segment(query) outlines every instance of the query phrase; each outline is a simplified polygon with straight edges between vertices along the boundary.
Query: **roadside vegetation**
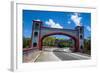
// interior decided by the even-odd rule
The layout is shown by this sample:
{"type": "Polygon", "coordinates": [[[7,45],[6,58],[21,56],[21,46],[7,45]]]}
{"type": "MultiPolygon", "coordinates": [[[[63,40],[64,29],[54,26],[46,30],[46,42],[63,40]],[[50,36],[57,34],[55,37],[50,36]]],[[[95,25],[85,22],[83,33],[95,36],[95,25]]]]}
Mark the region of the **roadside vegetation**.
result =
{"type": "Polygon", "coordinates": [[[23,48],[29,48],[30,44],[31,38],[27,38],[23,37],[23,48]]]}
{"type": "Polygon", "coordinates": [[[91,38],[89,37],[86,39],[84,39],[84,53],[91,55],[91,38]]]}
{"type": "Polygon", "coordinates": [[[67,47],[72,47],[74,45],[74,41],[70,39],[66,39],[58,38],[50,36],[48,37],[46,37],[43,41],[43,46],[56,47],[64,48],[67,47]]]}
{"type": "MultiPolygon", "coordinates": [[[[42,42],[43,42],[42,46],[47,47],[57,47],[62,48],[69,47],[73,48],[74,44],[74,41],[71,39],[63,39],[50,36],[49,36],[45,38],[44,38],[42,42]]],[[[84,53],[91,55],[91,37],[84,39],[84,53]]],[[[30,44],[31,38],[27,38],[23,37],[23,48],[29,48],[30,44]]]]}

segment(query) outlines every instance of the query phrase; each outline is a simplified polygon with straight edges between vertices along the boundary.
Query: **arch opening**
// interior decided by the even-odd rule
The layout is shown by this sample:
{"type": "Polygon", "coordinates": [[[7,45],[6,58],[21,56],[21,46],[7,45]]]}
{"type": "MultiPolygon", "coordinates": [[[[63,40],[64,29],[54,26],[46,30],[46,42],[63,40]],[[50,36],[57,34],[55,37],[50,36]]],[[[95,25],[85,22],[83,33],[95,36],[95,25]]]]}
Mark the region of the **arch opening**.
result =
{"type": "MultiPolygon", "coordinates": [[[[55,32],[57,33],[52,33],[46,34],[40,38],[40,45],[39,46],[41,51],[45,45],[43,44],[43,40],[48,37],[56,35],[61,35],[62,36],[69,37],[69,40],[73,41],[74,45],[71,45],[70,47],[72,52],[76,52],[79,51],[79,41],[77,37],[76,39],[76,37],[69,34],[60,32],[55,32]]],[[[61,42],[57,43],[54,45],[53,46],[61,48],[61,47],[65,47],[63,46],[62,46],[58,43],[63,43],[60,41],[61,42]]],[[[68,45],[64,46],[67,47],[68,47],[68,45]]],[[[67,39],[66,41],[68,41],[67,39]]],[[[59,40],[58,39],[58,41],[59,41],[59,40]]],[[[57,42],[57,41],[56,40],[56,42],[57,42]]],[[[53,44],[53,43],[52,42],[52,44],[53,44]]]]}

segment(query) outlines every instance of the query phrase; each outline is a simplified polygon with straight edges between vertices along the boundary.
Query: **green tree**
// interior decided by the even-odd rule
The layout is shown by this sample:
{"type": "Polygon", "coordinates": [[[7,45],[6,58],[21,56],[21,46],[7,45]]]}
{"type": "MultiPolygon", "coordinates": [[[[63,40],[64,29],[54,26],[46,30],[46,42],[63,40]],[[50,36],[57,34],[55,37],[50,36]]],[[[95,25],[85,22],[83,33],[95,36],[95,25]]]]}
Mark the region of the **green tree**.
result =
{"type": "Polygon", "coordinates": [[[30,40],[32,39],[23,37],[23,48],[28,48],[30,45],[30,40]]]}
{"type": "Polygon", "coordinates": [[[43,40],[43,46],[54,46],[55,44],[56,37],[55,39],[55,37],[47,36],[49,37],[45,37],[43,40]]]}
{"type": "Polygon", "coordinates": [[[87,37],[89,38],[84,39],[84,53],[91,54],[91,37],[87,37]]]}

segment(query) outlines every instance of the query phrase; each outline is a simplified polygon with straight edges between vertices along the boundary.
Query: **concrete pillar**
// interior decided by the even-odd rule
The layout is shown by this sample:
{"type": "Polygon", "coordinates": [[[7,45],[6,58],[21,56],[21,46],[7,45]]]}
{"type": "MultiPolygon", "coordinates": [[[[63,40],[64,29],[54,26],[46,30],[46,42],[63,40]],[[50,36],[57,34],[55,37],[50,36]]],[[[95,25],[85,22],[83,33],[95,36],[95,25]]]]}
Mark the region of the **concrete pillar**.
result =
{"type": "Polygon", "coordinates": [[[40,40],[40,36],[41,32],[40,34],[42,22],[40,21],[33,20],[32,35],[32,43],[31,41],[33,49],[40,49],[40,43],[41,45],[40,40]]]}
{"type": "Polygon", "coordinates": [[[75,29],[77,30],[77,34],[79,41],[79,51],[82,52],[84,51],[84,27],[82,26],[77,26],[75,29]]]}

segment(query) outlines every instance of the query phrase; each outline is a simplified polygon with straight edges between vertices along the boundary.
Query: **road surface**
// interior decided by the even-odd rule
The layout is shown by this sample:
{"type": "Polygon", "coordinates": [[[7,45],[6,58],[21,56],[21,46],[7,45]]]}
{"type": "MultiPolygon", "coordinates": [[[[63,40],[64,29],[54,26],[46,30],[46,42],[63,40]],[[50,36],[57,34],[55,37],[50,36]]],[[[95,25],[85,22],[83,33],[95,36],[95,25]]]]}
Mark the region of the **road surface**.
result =
{"type": "Polygon", "coordinates": [[[64,61],[71,60],[83,60],[90,59],[90,57],[82,55],[76,54],[78,53],[72,53],[68,51],[70,50],[66,51],[61,50],[61,48],[45,48],[40,55],[35,61],[36,62],[42,62],[55,61],[62,61],[66,60],[64,61]]]}

